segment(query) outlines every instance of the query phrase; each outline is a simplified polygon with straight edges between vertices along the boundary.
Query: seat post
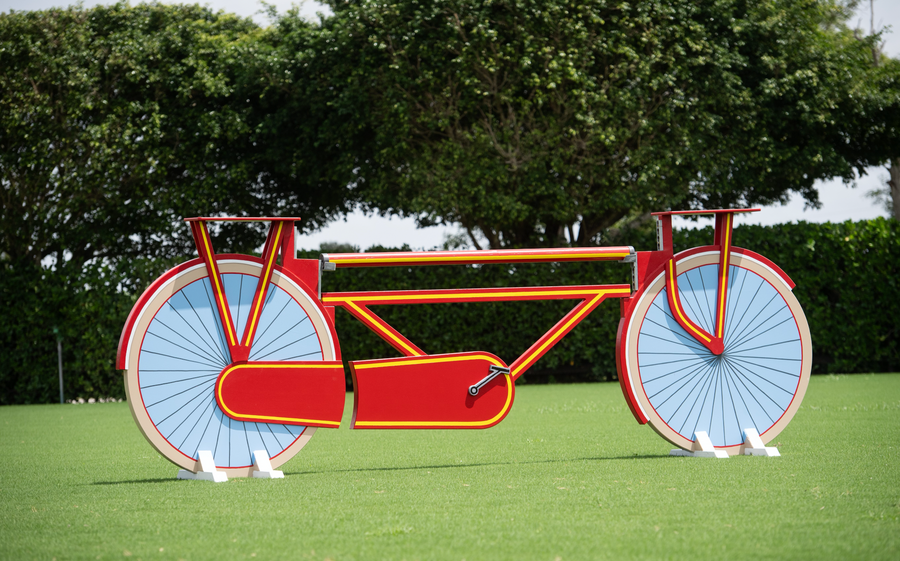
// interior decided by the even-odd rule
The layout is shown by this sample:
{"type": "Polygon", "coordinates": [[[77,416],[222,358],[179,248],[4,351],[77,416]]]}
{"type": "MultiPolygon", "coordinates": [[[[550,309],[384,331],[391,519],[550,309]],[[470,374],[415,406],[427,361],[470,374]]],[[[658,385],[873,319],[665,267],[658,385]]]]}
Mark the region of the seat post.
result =
{"type": "Polygon", "coordinates": [[[673,248],[672,223],[672,218],[671,214],[661,214],[657,216],[657,251],[665,252],[670,256],[674,254],[673,248]]]}

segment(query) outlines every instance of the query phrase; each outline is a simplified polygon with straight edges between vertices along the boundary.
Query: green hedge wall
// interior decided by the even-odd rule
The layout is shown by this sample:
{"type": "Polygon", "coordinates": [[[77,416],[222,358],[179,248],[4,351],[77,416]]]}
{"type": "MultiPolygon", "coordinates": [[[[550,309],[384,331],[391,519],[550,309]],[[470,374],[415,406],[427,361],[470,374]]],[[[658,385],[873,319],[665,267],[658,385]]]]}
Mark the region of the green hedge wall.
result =
{"type": "Polygon", "coordinates": [[[814,354],[813,373],[900,372],[900,240],[900,221],[877,219],[868,221],[816,224],[792,224],[773,227],[745,226],[735,229],[735,244],[750,248],[768,257],[783,268],[796,284],[794,292],[803,307],[810,325],[814,354]]]}
{"type": "MultiPolygon", "coordinates": [[[[894,220],[877,219],[836,224],[791,224],[768,227],[742,225],[735,230],[734,244],[755,250],[778,263],[797,284],[795,292],[808,317],[813,339],[815,374],[900,371],[900,294],[900,223],[894,220]]],[[[120,289],[133,283],[134,269],[118,277],[111,270],[53,271],[4,264],[0,278],[0,301],[4,315],[0,327],[0,404],[58,401],[56,341],[51,328],[58,325],[63,338],[66,397],[124,397],[121,376],[113,367],[119,332],[137,295],[120,289]]],[[[429,353],[485,350],[511,362],[570,309],[575,301],[380,306],[372,309],[429,353]]],[[[629,281],[630,266],[614,263],[569,263],[563,264],[351,269],[323,274],[325,291],[624,283],[629,281]]],[[[604,303],[525,375],[526,383],[611,380],[615,378],[614,344],[620,304],[612,299],[604,303]]],[[[350,360],[398,355],[396,351],[342,310],[337,311],[337,327],[344,358],[350,360]]],[[[713,229],[676,230],[674,240],[676,251],[710,243],[713,229]]],[[[653,231],[623,233],[614,243],[627,243],[642,251],[655,248],[653,231]]],[[[308,251],[299,256],[317,258],[320,253],[308,251]]],[[[140,276],[147,274],[148,265],[141,264],[140,276]]]]}
{"type": "Polygon", "coordinates": [[[119,334],[135,298],[118,290],[121,280],[113,277],[111,271],[99,268],[75,271],[64,270],[52,271],[30,264],[5,264],[0,271],[0,305],[3,311],[0,326],[0,405],[59,402],[59,388],[56,326],[61,337],[66,400],[78,397],[124,397],[122,377],[115,367],[115,355],[119,334]]]}

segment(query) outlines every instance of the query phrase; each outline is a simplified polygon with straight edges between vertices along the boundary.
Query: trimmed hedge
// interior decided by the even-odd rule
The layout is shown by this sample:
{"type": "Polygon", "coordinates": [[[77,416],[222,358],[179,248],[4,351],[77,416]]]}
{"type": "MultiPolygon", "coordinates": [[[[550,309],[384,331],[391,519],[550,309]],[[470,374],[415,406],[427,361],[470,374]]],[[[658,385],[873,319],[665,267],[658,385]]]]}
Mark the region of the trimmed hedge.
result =
{"type": "Polygon", "coordinates": [[[813,373],[900,372],[900,239],[900,224],[897,220],[875,219],[869,221],[816,224],[790,224],[773,227],[745,226],[735,229],[735,244],[749,247],[780,265],[796,284],[794,292],[803,307],[810,325],[813,344],[813,373]]]}
{"type": "MultiPolygon", "coordinates": [[[[857,222],[737,227],[733,243],[761,253],[779,265],[796,283],[795,294],[803,306],[813,335],[813,373],[900,372],[900,294],[900,223],[894,220],[879,219],[857,222]]],[[[66,397],[124,397],[121,376],[113,367],[119,332],[137,295],[120,291],[126,280],[105,269],[51,272],[34,267],[14,267],[7,262],[0,275],[0,299],[4,320],[0,325],[0,404],[58,401],[56,345],[52,327],[58,325],[63,337],[66,397]]],[[[434,353],[485,350],[511,362],[574,306],[574,301],[379,306],[373,309],[427,352],[434,353]]],[[[630,267],[616,263],[564,263],[560,264],[351,269],[323,274],[324,291],[342,291],[618,283],[629,282],[630,267]]],[[[611,380],[615,378],[614,344],[620,305],[612,299],[604,303],[526,373],[526,382],[611,380]]],[[[395,356],[399,354],[348,314],[338,310],[336,323],[345,360],[395,356]]],[[[712,228],[675,231],[675,250],[711,243],[712,228]]],[[[655,248],[654,232],[628,232],[612,243],[626,243],[644,251],[655,248]]],[[[319,252],[300,252],[301,257],[318,258],[319,252]]]]}
{"type": "Polygon", "coordinates": [[[0,271],[0,305],[3,309],[0,324],[0,405],[59,402],[58,358],[55,326],[61,337],[66,400],[81,397],[125,397],[121,374],[115,368],[115,355],[119,334],[135,298],[118,290],[119,283],[110,270],[100,269],[51,271],[32,264],[6,264],[0,271]]]}
{"type": "MultiPolygon", "coordinates": [[[[813,374],[900,371],[900,292],[900,223],[894,220],[876,219],[835,224],[798,223],[773,226],[738,226],[734,233],[734,245],[750,248],[777,263],[797,284],[794,292],[806,312],[813,339],[813,374]]],[[[429,353],[483,350],[494,353],[510,363],[576,303],[563,301],[542,302],[384,306],[374,311],[429,353]]],[[[342,270],[324,275],[323,284],[325,291],[584,284],[629,282],[630,267],[615,263],[562,263],[547,265],[427,267],[342,270]]],[[[605,302],[524,375],[528,381],[596,381],[616,379],[614,344],[620,314],[618,301],[605,302]]],[[[398,353],[342,310],[336,316],[343,357],[350,360],[394,355],[398,353]]],[[[712,242],[712,227],[700,229],[675,231],[673,240],[676,251],[712,242]]],[[[624,233],[616,243],[632,245],[638,250],[655,250],[655,231],[624,233]]]]}

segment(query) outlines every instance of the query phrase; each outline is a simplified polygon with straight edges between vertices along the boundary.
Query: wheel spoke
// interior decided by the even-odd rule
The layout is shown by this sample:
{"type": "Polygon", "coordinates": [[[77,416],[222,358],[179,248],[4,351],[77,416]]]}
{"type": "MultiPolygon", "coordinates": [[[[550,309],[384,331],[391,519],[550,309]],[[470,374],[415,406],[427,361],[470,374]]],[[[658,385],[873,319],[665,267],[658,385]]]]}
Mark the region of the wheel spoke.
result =
{"type": "MultiPolygon", "coordinates": [[[[691,440],[693,439],[693,433],[685,433],[684,428],[688,424],[695,412],[698,418],[702,409],[702,402],[699,409],[696,408],[697,404],[707,385],[711,383],[711,367],[708,372],[703,377],[700,384],[696,385],[694,389],[689,393],[685,402],[689,399],[691,394],[696,390],[697,394],[693,402],[689,408],[685,410],[685,416],[678,430],[678,433],[685,438],[691,440]]],[[[696,427],[696,418],[693,425],[696,427]]]]}
{"type": "MultiPolygon", "coordinates": [[[[275,324],[277,320],[288,305],[292,300],[288,299],[273,319],[273,320],[269,322],[265,329],[258,333],[255,338],[254,343],[253,341],[254,346],[259,342],[261,342],[267,331],[275,324]]],[[[261,312],[260,316],[263,317],[261,312]]]]}
{"type": "MultiPolygon", "coordinates": [[[[742,352],[745,352],[762,349],[776,347],[776,346],[794,343],[800,343],[800,338],[794,338],[796,339],[780,340],[775,342],[762,345],[756,347],[752,347],[748,349],[742,349],[742,352]]],[[[730,355],[735,357],[734,350],[730,350],[730,355]]]]}
{"type": "MultiPolygon", "coordinates": [[[[694,374],[704,367],[709,365],[715,361],[711,360],[700,365],[693,371],[686,374],[680,378],[670,383],[666,386],[658,390],[653,394],[648,396],[651,400],[674,385],[680,382],[686,378],[694,374]]],[[[688,380],[667,398],[658,404],[660,408],[674,395],[691,380],[688,380]]],[[[658,379],[664,377],[663,375],[655,379],[658,379]]]]}
{"type": "MultiPolygon", "coordinates": [[[[769,415],[767,410],[757,398],[753,391],[747,386],[744,380],[745,377],[731,364],[727,363],[729,368],[731,368],[734,373],[737,380],[743,386],[747,393],[757,404],[762,412],[766,415],[769,420],[769,424],[774,423],[774,419],[769,415]]],[[[748,379],[747,381],[751,383],[759,392],[765,395],[765,393],[757,387],[748,379]]]]}
{"type": "MultiPolygon", "coordinates": [[[[674,331],[672,331],[672,327],[666,326],[659,323],[648,317],[645,321],[649,322],[665,330],[666,334],[678,338],[681,343],[685,345],[700,352],[705,352],[705,347],[699,344],[698,341],[686,333],[683,329],[674,331]]],[[[644,336],[653,337],[670,343],[671,341],[649,333],[645,333],[644,336]]],[[[670,318],[672,317],[660,308],[658,308],[670,318]]],[[[672,318],[673,325],[677,325],[677,322],[672,318]]]]}
{"type": "MultiPolygon", "coordinates": [[[[778,295],[776,292],[766,303],[764,306],[760,307],[758,312],[756,314],[748,323],[736,336],[734,337],[740,341],[740,337],[742,337],[747,330],[751,328],[756,320],[777,297],[778,295]]],[[[762,323],[753,328],[754,330],[765,323],[765,322],[762,323]]],[[[732,343],[729,342],[729,347],[732,343]]]]}
{"type": "MultiPolygon", "coordinates": [[[[221,351],[216,351],[210,344],[208,340],[201,335],[176,307],[172,304],[171,300],[166,303],[168,306],[197,337],[198,341],[205,343],[213,353],[214,356],[219,355],[221,351]]],[[[183,300],[189,305],[206,332],[209,333],[192,304],[187,298],[182,291],[181,294],[183,300]]],[[[220,356],[220,362],[225,363],[225,358],[220,356]]]]}
{"type": "Polygon", "coordinates": [[[781,309],[761,323],[752,331],[746,335],[741,339],[730,346],[731,349],[736,350],[740,348],[743,345],[762,336],[769,334],[785,324],[793,320],[793,317],[789,315],[786,318],[771,326],[763,328],[774,316],[783,312],[783,309],[781,309]]]}
{"type": "Polygon", "coordinates": [[[264,346],[255,350],[256,354],[263,351],[281,338],[288,334],[292,332],[303,323],[307,321],[308,317],[303,317],[290,328],[291,329],[286,330],[264,346]]]}
{"type": "Polygon", "coordinates": [[[741,317],[736,322],[732,322],[732,328],[726,335],[724,343],[727,347],[735,331],[742,326],[747,313],[753,308],[753,303],[756,299],[765,282],[764,280],[760,278],[757,288],[747,305],[743,310],[741,317]]]}
{"type": "MultiPolygon", "coordinates": [[[[684,434],[684,427],[689,420],[703,391],[703,389],[711,379],[712,366],[710,362],[702,378],[700,383],[696,385],[687,395],[684,402],[679,406],[679,410],[684,405],[693,393],[696,388],[697,394],[691,406],[686,411],[685,418],[677,432],[686,438],[691,439],[693,435],[692,434],[688,435],[684,434]]],[[[669,419],[671,420],[675,418],[674,413],[669,419]]]]}
{"type": "MultiPolygon", "coordinates": [[[[785,391],[754,372],[740,364],[729,361],[729,363],[741,377],[739,379],[745,380],[753,386],[764,396],[783,412],[785,408],[783,407],[764,390],[757,385],[750,377],[751,375],[772,385],[782,391],[785,391]],[[745,372],[741,372],[742,369],[745,372]]],[[[785,393],[792,395],[789,391],[785,393]]]]}
{"type": "MultiPolygon", "coordinates": [[[[190,345],[195,349],[193,352],[209,359],[214,362],[222,362],[221,357],[217,355],[214,350],[212,353],[206,351],[208,350],[206,349],[212,350],[207,344],[207,349],[201,348],[195,341],[189,339],[182,334],[171,327],[158,318],[155,319],[156,323],[163,327],[178,337],[184,342],[190,345]]],[[[147,335],[153,334],[161,339],[166,340],[158,334],[148,330],[147,335]]]]}

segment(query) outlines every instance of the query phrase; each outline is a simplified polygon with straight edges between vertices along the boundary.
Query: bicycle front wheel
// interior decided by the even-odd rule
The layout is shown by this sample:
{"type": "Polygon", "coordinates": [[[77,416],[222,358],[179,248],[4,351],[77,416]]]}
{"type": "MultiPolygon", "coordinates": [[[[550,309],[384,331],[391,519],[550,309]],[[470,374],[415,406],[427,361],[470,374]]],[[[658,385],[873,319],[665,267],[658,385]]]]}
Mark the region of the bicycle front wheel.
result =
{"type": "MultiPolygon", "coordinates": [[[[695,431],[705,431],[715,446],[735,455],[740,452],[745,428],[755,428],[764,442],[769,442],[784,429],[798,409],[806,390],[811,369],[812,350],[808,325],[801,307],[784,280],[752,252],[735,248],[730,258],[730,274],[725,316],[724,352],[717,357],[692,337],[675,320],[669,307],[664,277],[661,273],[639,293],[624,333],[624,356],[632,389],[640,408],[655,431],[672,443],[684,449],[691,449],[695,431]]],[[[713,332],[715,323],[719,251],[699,250],[677,257],[677,285],[684,308],[693,320],[708,332],[713,332]]]]}
{"type": "MultiPolygon", "coordinates": [[[[300,450],[314,434],[316,428],[293,425],[236,421],[224,415],[217,405],[213,391],[217,376],[231,362],[223,328],[214,302],[208,273],[202,262],[195,260],[168,273],[147,291],[154,291],[138,313],[128,341],[126,389],[132,413],[142,433],[162,455],[177,465],[190,470],[196,469],[199,450],[211,450],[218,469],[233,477],[251,476],[253,450],[266,450],[274,467],[280,466],[300,450]]],[[[337,354],[331,329],[321,306],[301,282],[282,270],[276,270],[273,275],[252,347],[250,360],[289,361],[335,360],[337,354]]],[[[232,257],[216,256],[232,318],[238,333],[242,333],[262,268],[261,261],[248,256],[232,257]]]]}

